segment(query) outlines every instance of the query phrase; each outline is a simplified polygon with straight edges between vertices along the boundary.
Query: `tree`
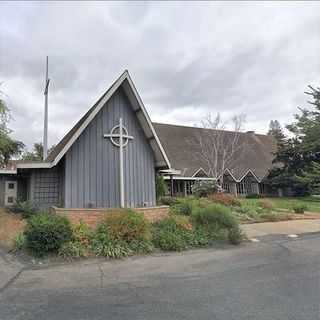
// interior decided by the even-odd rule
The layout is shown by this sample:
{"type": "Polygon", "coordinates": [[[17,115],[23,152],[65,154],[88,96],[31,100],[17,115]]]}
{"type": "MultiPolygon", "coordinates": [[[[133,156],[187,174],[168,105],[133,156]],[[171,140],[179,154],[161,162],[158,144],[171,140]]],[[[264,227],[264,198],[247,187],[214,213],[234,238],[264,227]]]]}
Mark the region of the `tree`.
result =
{"type": "Polygon", "coordinates": [[[0,166],[5,166],[12,157],[20,155],[25,145],[20,141],[15,140],[9,135],[13,132],[7,127],[8,123],[11,118],[9,109],[4,99],[4,93],[0,90],[0,166]]]}
{"type": "Polygon", "coordinates": [[[167,189],[166,184],[162,175],[158,174],[156,176],[156,197],[158,201],[163,197],[166,195],[167,189]]]}
{"type": "Polygon", "coordinates": [[[278,144],[278,149],[274,160],[275,168],[272,169],[266,182],[275,187],[291,187],[296,194],[305,194],[310,192],[313,188],[312,178],[316,173],[316,164],[320,163],[320,88],[314,88],[309,86],[309,91],[305,93],[312,98],[308,103],[312,105],[312,108],[299,108],[300,114],[295,114],[295,121],[286,127],[293,137],[282,139],[281,144],[278,144]]]}
{"type": "Polygon", "coordinates": [[[267,134],[268,135],[273,136],[278,146],[279,147],[284,144],[286,138],[281,126],[278,120],[271,120],[269,124],[269,130],[267,134]]]}
{"type": "MultiPolygon", "coordinates": [[[[43,159],[43,146],[42,142],[37,142],[39,143],[34,143],[32,151],[25,151],[22,155],[22,159],[25,160],[38,161],[42,161],[43,159]]],[[[48,155],[52,151],[55,146],[54,144],[48,151],[48,155]]]]}
{"type": "Polygon", "coordinates": [[[305,185],[305,187],[309,193],[314,194],[319,194],[320,192],[320,163],[314,162],[313,161],[309,167],[308,167],[306,171],[303,170],[300,175],[297,175],[296,178],[300,183],[305,185]]]}
{"type": "Polygon", "coordinates": [[[201,127],[205,130],[200,130],[195,142],[199,146],[199,150],[195,156],[203,161],[208,169],[210,175],[218,181],[218,179],[221,186],[223,183],[223,177],[226,169],[235,166],[235,155],[238,154],[237,158],[239,158],[244,151],[247,144],[247,142],[241,134],[245,121],[245,114],[236,115],[231,119],[233,130],[234,132],[226,131],[227,122],[223,122],[219,113],[213,119],[210,114],[201,122],[201,127]]]}

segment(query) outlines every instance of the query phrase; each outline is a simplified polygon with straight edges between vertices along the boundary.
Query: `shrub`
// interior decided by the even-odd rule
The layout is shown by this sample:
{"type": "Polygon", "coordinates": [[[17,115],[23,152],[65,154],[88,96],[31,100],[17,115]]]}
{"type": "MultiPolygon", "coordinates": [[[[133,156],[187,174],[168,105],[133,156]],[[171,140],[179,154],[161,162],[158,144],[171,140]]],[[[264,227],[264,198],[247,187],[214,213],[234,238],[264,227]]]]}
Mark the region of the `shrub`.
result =
{"type": "Polygon", "coordinates": [[[154,249],[153,243],[150,241],[143,241],[133,240],[128,244],[131,251],[138,254],[142,254],[151,253],[154,249]]]}
{"type": "Polygon", "coordinates": [[[147,241],[151,239],[151,234],[150,225],[142,213],[136,213],[131,210],[127,209],[128,210],[123,210],[118,213],[107,214],[103,222],[102,222],[105,226],[108,231],[108,233],[112,239],[117,239],[122,241],[129,242],[135,240],[143,241],[147,241]]]}
{"type": "Polygon", "coordinates": [[[211,204],[204,208],[199,207],[195,210],[192,215],[193,220],[196,224],[209,227],[230,229],[238,225],[238,223],[236,219],[229,208],[220,204],[211,204]]]}
{"type": "Polygon", "coordinates": [[[246,197],[248,199],[258,199],[263,198],[263,195],[255,193],[249,193],[251,194],[247,194],[246,197]]]}
{"type": "Polygon", "coordinates": [[[270,200],[264,199],[262,201],[261,199],[258,203],[258,206],[264,209],[266,209],[270,211],[274,208],[273,204],[270,200]]]}
{"type": "Polygon", "coordinates": [[[72,239],[68,242],[63,245],[59,250],[59,255],[65,258],[73,258],[88,257],[90,254],[90,247],[92,235],[91,229],[81,220],[80,223],[72,226],[72,239]]]}
{"type": "Polygon", "coordinates": [[[218,187],[216,182],[214,181],[198,181],[200,182],[196,182],[192,187],[192,192],[195,196],[200,197],[206,197],[210,194],[214,193],[218,191],[218,187]]]}
{"type": "Polygon", "coordinates": [[[162,197],[161,199],[161,203],[164,205],[168,205],[171,206],[176,204],[180,201],[178,199],[174,197],[169,197],[170,196],[166,197],[162,197]]]}
{"type": "Polygon", "coordinates": [[[161,198],[165,196],[167,189],[167,188],[166,184],[162,175],[157,175],[156,178],[156,197],[158,201],[162,199],[161,198]]]}
{"type": "Polygon", "coordinates": [[[262,212],[258,212],[258,209],[264,210],[261,208],[253,208],[249,206],[242,205],[241,207],[237,207],[236,210],[236,212],[240,218],[241,219],[253,220],[259,218],[259,214],[262,212]]]}
{"type": "Polygon", "coordinates": [[[15,212],[13,213],[18,213],[22,214],[23,218],[27,218],[31,217],[31,216],[39,213],[40,211],[39,206],[36,202],[30,201],[23,201],[17,200],[14,204],[14,205],[10,207],[10,211],[15,212]]]}
{"type": "Polygon", "coordinates": [[[273,222],[277,222],[283,220],[283,216],[279,214],[271,212],[267,213],[265,213],[261,214],[261,218],[267,221],[273,222]]]}
{"type": "Polygon", "coordinates": [[[213,193],[215,194],[210,194],[208,197],[209,200],[222,204],[226,206],[241,206],[241,202],[234,196],[232,194],[224,193],[213,193]]]}
{"type": "Polygon", "coordinates": [[[193,207],[197,205],[196,201],[195,200],[187,199],[180,199],[179,202],[171,206],[171,212],[175,214],[179,214],[189,216],[191,215],[193,207]]]}
{"type": "Polygon", "coordinates": [[[26,244],[26,240],[24,232],[19,232],[16,236],[14,242],[14,246],[15,250],[21,250],[25,248],[26,244]]]}
{"type": "Polygon", "coordinates": [[[241,230],[238,225],[238,227],[234,227],[229,230],[228,233],[228,239],[230,243],[236,245],[240,244],[243,238],[243,234],[241,230]]]}
{"type": "Polygon", "coordinates": [[[115,239],[110,236],[108,227],[104,222],[97,227],[96,231],[93,236],[91,246],[93,252],[98,256],[102,256],[112,258],[120,258],[125,257],[132,254],[132,250],[131,250],[126,242],[121,240],[115,239]]]}
{"type": "Polygon", "coordinates": [[[158,222],[153,225],[153,239],[152,239],[154,246],[163,250],[168,251],[181,251],[188,248],[188,247],[192,246],[193,242],[193,233],[189,230],[182,226],[178,224],[174,217],[168,217],[158,222]]]}
{"type": "Polygon", "coordinates": [[[304,214],[304,212],[309,208],[305,205],[301,204],[295,204],[293,207],[293,211],[298,214],[304,214]]]}
{"type": "Polygon", "coordinates": [[[28,221],[24,232],[26,240],[26,247],[32,250],[34,254],[41,256],[51,252],[56,252],[66,243],[72,239],[72,229],[69,220],[65,217],[55,215],[45,214],[39,214],[31,217],[28,221]]]}
{"type": "Polygon", "coordinates": [[[88,257],[89,255],[89,251],[79,243],[71,241],[66,243],[59,249],[58,255],[66,259],[71,259],[75,258],[88,257]]]}

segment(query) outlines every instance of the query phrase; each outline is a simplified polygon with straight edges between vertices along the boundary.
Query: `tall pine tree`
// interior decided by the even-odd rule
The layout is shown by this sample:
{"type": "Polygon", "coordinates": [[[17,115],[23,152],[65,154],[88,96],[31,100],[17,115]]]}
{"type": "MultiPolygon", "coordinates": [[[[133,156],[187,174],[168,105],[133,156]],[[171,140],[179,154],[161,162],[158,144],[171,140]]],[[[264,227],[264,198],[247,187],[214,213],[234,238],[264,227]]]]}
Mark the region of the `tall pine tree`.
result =
{"type": "Polygon", "coordinates": [[[320,162],[320,88],[314,88],[309,85],[309,91],[305,93],[312,98],[309,102],[312,107],[306,108],[299,108],[301,114],[296,114],[294,122],[286,127],[291,133],[293,137],[282,139],[278,133],[279,126],[273,122],[269,132],[273,132],[277,141],[282,141],[278,143],[278,148],[274,162],[275,166],[271,171],[268,178],[268,183],[274,187],[289,187],[297,194],[304,194],[316,191],[312,188],[315,175],[317,175],[317,166],[320,162]]]}

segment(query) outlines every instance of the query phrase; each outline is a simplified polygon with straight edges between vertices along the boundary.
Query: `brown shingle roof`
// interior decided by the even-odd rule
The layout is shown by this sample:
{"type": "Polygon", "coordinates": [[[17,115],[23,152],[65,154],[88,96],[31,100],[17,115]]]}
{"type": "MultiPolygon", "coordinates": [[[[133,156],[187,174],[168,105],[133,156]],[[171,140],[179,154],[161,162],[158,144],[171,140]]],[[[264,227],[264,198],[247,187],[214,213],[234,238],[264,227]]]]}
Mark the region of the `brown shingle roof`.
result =
{"type": "MultiPolygon", "coordinates": [[[[157,123],[153,123],[153,125],[170,161],[171,165],[175,169],[181,170],[181,176],[190,177],[201,167],[208,172],[208,168],[206,164],[197,157],[201,148],[196,142],[200,134],[203,135],[209,129],[157,123]]],[[[233,157],[232,166],[228,168],[231,172],[235,179],[240,180],[250,169],[260,181],[264,178],[272,166],[272,161],[274,157],[275,145],[273,138],[270,136],[258,134],[246,133],[241,133],[239,140],[246,141],[246,150],[241,155],[237,154],[233,157]]],[[[224,135],[232,137],[235,133],[231,131],[223,131],[224,135]]]]}

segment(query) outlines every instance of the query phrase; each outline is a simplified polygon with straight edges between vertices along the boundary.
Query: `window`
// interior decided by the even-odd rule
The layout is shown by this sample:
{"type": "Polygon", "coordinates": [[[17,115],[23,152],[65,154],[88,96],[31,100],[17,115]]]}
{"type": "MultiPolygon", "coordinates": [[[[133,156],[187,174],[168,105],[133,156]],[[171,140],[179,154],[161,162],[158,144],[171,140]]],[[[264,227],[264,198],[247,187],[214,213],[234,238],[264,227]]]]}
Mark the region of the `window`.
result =
{"type": "Polygon", "coordinates": [[[13,190],[11,189],[15,189],[15,184],[11,182],[12,183],[8,183],[8,189],[13,190]]]}
{"type": "Polygon", "coordinates": [[[7,203],[12,204],[14,202],[14,198],[11,196],[10,195],[7,199],[7,203]]]}

